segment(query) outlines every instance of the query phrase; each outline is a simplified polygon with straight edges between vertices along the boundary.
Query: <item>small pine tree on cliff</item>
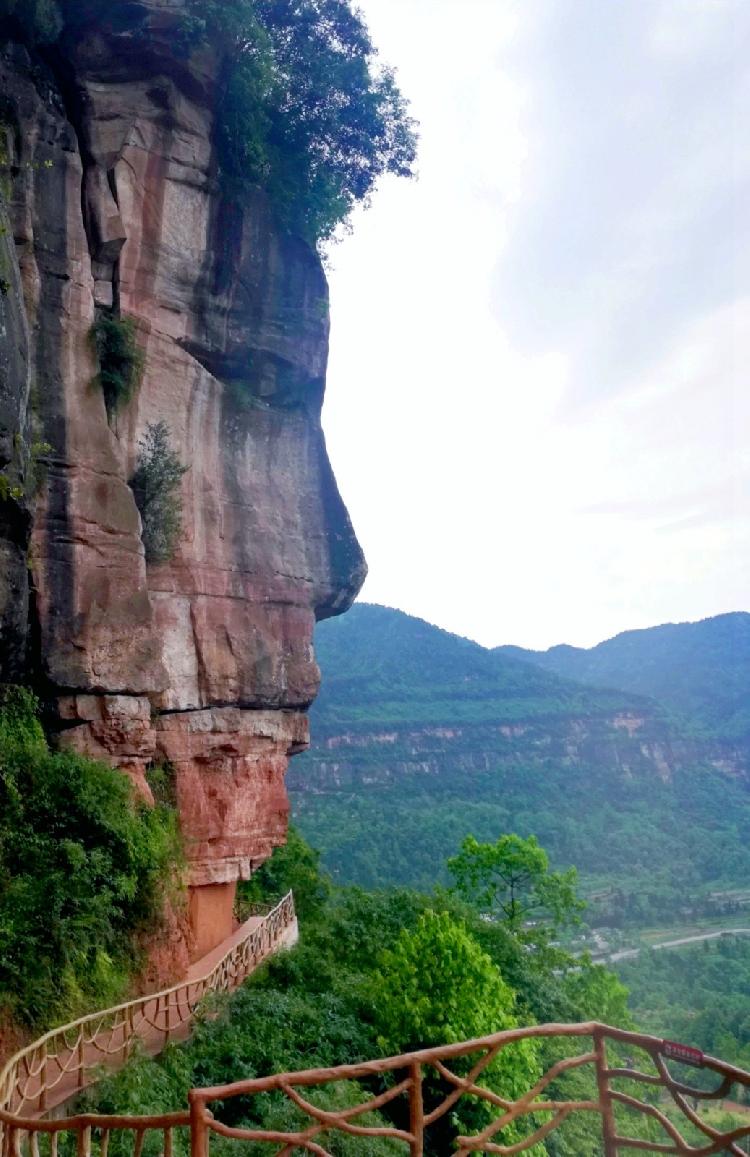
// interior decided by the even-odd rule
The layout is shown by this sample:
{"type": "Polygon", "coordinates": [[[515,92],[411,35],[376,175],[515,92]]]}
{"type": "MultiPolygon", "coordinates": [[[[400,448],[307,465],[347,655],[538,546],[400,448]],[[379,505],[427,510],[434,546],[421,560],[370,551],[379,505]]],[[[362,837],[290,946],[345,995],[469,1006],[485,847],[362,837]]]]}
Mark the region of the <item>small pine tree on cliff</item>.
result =
{"type": "Polygon", "coordinates": [[[142,521],[142,537],[147,562],[160,563],[172,559],[182,524],[182,506],[179,492],[181,480],[188,467],[184,466],[171,448],[168,427],[164,421],[149,425],[139,443],[141,450],[137,468],[130,483],[142,521]]]}

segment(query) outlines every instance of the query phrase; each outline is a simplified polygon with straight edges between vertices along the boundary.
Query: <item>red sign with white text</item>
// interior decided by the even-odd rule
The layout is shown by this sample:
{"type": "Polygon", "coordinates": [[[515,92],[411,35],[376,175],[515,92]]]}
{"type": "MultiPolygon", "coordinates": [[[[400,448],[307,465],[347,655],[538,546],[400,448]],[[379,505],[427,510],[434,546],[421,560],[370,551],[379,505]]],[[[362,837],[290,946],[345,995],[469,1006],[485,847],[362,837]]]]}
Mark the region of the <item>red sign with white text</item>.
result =
{"type": "Polygon", "coordinates": [[[698,1049],[675,1042],[663,1040],[661,1050],[662,1054],[667,1057],[695,1067],[702,1067],[704,1060],[704,1054],[698,1049]]]}

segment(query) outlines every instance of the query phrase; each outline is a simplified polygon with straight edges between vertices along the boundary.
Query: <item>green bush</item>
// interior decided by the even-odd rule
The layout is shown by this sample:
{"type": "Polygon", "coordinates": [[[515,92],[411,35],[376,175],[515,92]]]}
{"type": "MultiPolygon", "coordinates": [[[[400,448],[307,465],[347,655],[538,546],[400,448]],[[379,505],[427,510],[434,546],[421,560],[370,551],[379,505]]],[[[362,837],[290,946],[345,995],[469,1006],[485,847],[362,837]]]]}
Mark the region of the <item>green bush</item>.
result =
{"type": "Polygon", "coordinates": [[[17,501],[24,497],[24,490],[20,485],[12,483],[5,472],[0,472],[0,502],[17,501]]]}
{"type": "MultiPolygon", "coordinates": [[[[397,1139],[378,1136],[349,1135],[340,1131],[330,1130],[316,1136],[317,1143],[323,1145],[330,1157],[404,1157],[404,1144],[397,1139]]],[[[372,1098],[373,1092],[354,1082],[341,1081],[315,1088],[298,1090],[305,1098],[325,1112],[336,1113],[365,1103],[372,1098]]],[[[268,1097],[257,1122],[258,1127],[269,1130],[303,1131],[311,1125],[311,1119],[280,1093],[268,1097]]],[[[356,1126],[373,1128],[393,1127],[393,1123],[377,1112],[369,1112],[352,1119],[356,1126]]],[[[267,1157],[269,1151],[268,1142],[249,1143],[244,1150],[248,1157],[267,1157]]],[[[229,1141],[219,1152],[217,1157],[231,1157],[236,1150],[229,1141]]]]}
{"type": "MultiPolygon", "coordinates": [[[[103,1081],[85,1096],[84,1111],[149,1115],[184,1107],[190,1087],[304,1067],[332,1066],[349,1057],[361,1060],[369,1056],[373,1043],[358,1019],[341,999],[329,994],[312,999],[302,992],[276,992],[249,983],[230,999],[215,1003],[208,1016],[197,1025],[190,1042],[184,1046],[170,1046],[157,1060],[138,1058],[118,1074],[103,1081]]],[[[252,1098],[238,1097],[211,1106],[222,1121],[236,1127],[275,1129],[297,1129],[303,1119],[297,1108],[279,1093],[252,1098]]],[[[403,1147],[384,1139],[355,1137],[330,1132],[324,1139],[325,1149],[334,1157],[374,1157],[403,1151],[403,1147]]],[[[334,1111],[368,1100],[372,1094],[354,1084],[337,1083],[304,1093],[323,1109],[334,1111]]],[[[111,1157],[132,1157],[132,1139],[113,1132],[110,1144],[111,1157]]],[[[236,1146],[214,1136],[210,1149],[220,1157],[230,1157],[236,1146]]],[[[147,1137],[143,1157],[161,1157],[160,1136],[147,1137]]],[[[175,1157],[188,1157],[187,1139],[179,1129],[175,1133],[175,1157]]],[[[268,1144],[243,1143],[242,1151],[253,1157],[269,1153],[268,1144]]],[[[366,1125],[389,1125],[389,1121],[374,1112],[357,1122],[366,1125]]]]}
{"type": "Polygon", "coordinates": [[[126,775],[70,752],[50,752],[38,720],[34,697],[24,689],[6,688],[0,700],[0,1000],[15,1018],[37,1029],[119,1001],[138,960],[131,935],[159,920],[163,890],[170,881],[179,855],[175,815],[163,806],[151,809],[136,801],[126,775]]]}
{"type": "Polygon", "coordinates": [[[129,401],[140,383],[144,365],[144,355],[137,343],[134,319],[101,312],[94,323],[91,334],[99,362],[99,370],[96,380],[102,389],[108,414],[110,418],[129,401]]]}
{"type": "Polygon", "coordinates": [[[174,766],[171,762],[167,761],[163,763],[153,764],[147,769],[145,778],[157,805],[163,806],[167,808],[176,809],[177,805],[175,770],[174,766]]]}
{"type": "Polygon", "coordinates": [[[147,562],[160,563],[172,558],[182,526],[182,506],[179,490],[182,477],[187,470],[170,447],[169,430],[164,421],[147,425],[146,432],[140,442],[141,452],[136,470],[130,483],[142,520],[142,536],[147,562]]]}

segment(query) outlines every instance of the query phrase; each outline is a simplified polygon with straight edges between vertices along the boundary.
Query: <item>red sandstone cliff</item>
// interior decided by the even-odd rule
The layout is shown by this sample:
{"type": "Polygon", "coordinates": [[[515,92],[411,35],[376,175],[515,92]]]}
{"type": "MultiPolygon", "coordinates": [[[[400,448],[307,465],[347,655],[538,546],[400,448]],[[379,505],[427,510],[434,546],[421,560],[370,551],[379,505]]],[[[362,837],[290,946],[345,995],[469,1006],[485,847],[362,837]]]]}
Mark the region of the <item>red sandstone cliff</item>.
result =
{"type": "Polygon", "coordinates": [[[0,54],[0,118],[5,154],[0,243],[5,293],[0,296],[0,473],[18,487],[0,503],[0,679],[31,673],[55,708],[63,742],[114,763],[147,793],[143,772],[150,761],[171,761],[189,864],[191,905],[201,951],[228,932],[234,887],[284,839],[288,809],[284,778],[288,757],[307,744],[306,710],[319,685],[311,641],[314,620],[346,610],[364,579],[364,563],[328,463],[320,421],[328,342],[327,286],[318,256],[301,241],[280,232],[262,195],[242,211],[225,199],[217,182],[212,142],[215,62],[207,56],[185,62],[173,54],[171,0],[143,0],[133,6],[141,32],[88,31],[39,59],[12,42],[0,54]],[[175,452],[189,468],[182,483],[183,531],[174,559],[160,566],[146,566],[138,511],[129,484],[146,426],[166,420],[175,452]],[[146,362],[142,384],[130,404],[108,421],[89,334],[98,308],[113,306],[134,319],[146,362]],[[28,471],[33,441],[52,446],[33,497],[28,471]]]}

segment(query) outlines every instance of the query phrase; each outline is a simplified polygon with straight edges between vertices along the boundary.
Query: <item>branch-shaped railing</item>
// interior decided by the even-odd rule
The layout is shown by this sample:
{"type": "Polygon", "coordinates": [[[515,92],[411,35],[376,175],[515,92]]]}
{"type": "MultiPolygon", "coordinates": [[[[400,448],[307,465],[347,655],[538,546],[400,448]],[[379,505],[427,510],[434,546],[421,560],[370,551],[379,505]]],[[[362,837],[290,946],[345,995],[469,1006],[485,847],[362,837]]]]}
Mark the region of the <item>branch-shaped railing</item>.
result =
{"type": "Polygon", "coordinates": [[[450,1151],[435,1145],[433,1130],[445,1128],[462,1097],[486,1106],[485,1122],[471,1135],[454,1134],[451,1144],[456,1157],[477,1153],[516,1154],[531,1150],[575,1113],[592,1114],[598,1119],[604,1157],[617,1157],[629,1150],[700,1157],[722,1154],[744,1157],[743,1139],[750,1138],[750,1120],[721,1129],[701,1116],[695,1105],[702,1099],[712,1103],[727,1097],[733,1086],[750,1090],[750,1074],[699,1052],[652,1037],[591,1022],[571,1025],[550,1024],[510,1030],[480,1039],[347,1066],[274,1075],[223,1086],[191,1090],[189,1111],[146,1117],[120,1117],[88,1114],[54,1121],[44,1121],[0,1111],[4,1134],[3,1157],[54,1157],[75,1152],[78,1157],[107,1157],[111,1139],[132,1136],[132,1149],[118,1145],[117,1154],[177,1156],[173,1136],[179,1136],[179,1154],[208,1157],[212,1135],[254,1144],[252,1152],[267,1151],[276,1157],[302,1153],[331,1157],[328,1139],[336,1134],[387,1138],[412,1157],[422,1157],[431,1139],[433,1152],[450,1151]],[[549,1067],[524,1094],[506,1097],[491,1065],[520,1042],[538,1040],[541,1054],[573,1053],[549,1061],[549,1067]],[[242,1116],[253,1121],[253,1099],[270,1093],[285,1098],[298,1116],[298,1124],[276,1128],[229,1126],[213,1116],[211,1104],[221,1113],[234,1098],[243,1097],[242,1116]],[[354,1089],[344,1108],[334,1109],[319,1093],[348,1081],[354,1089]],[[672,1069],[686,1061],[703,1072],[695,1087],[672,1069]],[[672,1116],[681,1116],[693,1131],[692,1141],[673,1121],[672,1116]],[[567,1081],[576,1073],[576,1096],[567,1081]],[[42,1150],[39,1139],[45,1136],[49,1144],[42,1150]],[[699,1087],[712,1079],[713,1087],[699,1087]]]}
{"type": "Polygon", "coordinates": [[[290,892],[248,931],[206,975],[186,981],[161,992],[145,996],[54,1029],[13,1056],[0,1073],[0,1125],[16,1118],[44,1113],[54,1104],[60,1104],[85,1086],[103,1068],[118,1068],[139,1044],[156,1053],[171,1038],[185,1035],[199,1005],[208,994],[233,991],[278,946],[295,922],[294,898],[290,892]]]}
{"type": "Polygon", "coordinates": [[[331,1157],[321,1141],[330,1133],[385,1137],[403,1144],[405,1154],[422,1157],[431,1127],[443,1123],[463,1096],[489,1105],[488,1122],[472,1136],[457,1134],[453,1139],[456,1157],[479,1152],[511,1155],[531,1150],[575,1112],[599,1115],[604,1156],[615,1157],[628,1150],[706,1157],[722,1153],[745,1157],[739,1142],[750,1135],[750,1121],[723,1131],[705,1120],[688,1101],[725,1099],[734,1085],[750,1090],[750,1074],[718,1060],[656,1038],[591,1022],[577,1025],[545,1025],[505,1031],[483,1039],[337,1068],[275,1075],[215,1088],[197,1089],[190,1092],[192,1156],[207,1157],[210,1134],[269,1145],[277,1157],[303,1152],[331,1157]],[[480,1080],[502,1053],[523,1040],[589,1037],[591,1045],[575,1055],[556,1060],[528,1091],[512,1100],[480,1080]],[[212,1117],[210,1103],[271,1093],[282,1093],[308,1122],[288,1131],[231,1127],[212,1117]],[[300,1090],[314,1090],[342,1081],[357,1082],[362,1088],[362,1102],[335,1112],[321,1106],[300,1090]],[[681,1132],[655,1097],[646,1101],[619,1087],[620,1083],[631,1089],[639,1084],[668,1098],[701,1139],[694,1144],[681,1132]],[[670,1062],[693,1064],[719,1079],[712,1089],[695,1088],[671,1072],[670,1062]],[[571,1099],[561,1095],[549,1095],[555,1087],[564,1093],[566,1073],[588,1069],[591,1095],[571,1099]],[[390,1117],[398,1099],[405,1099],[404,1126],[356,1123],[358,1117],[388,1107],[390,1117]],[[628,1134],[628,1125],[638,1118],[657,1123],[649,1137],[643,1129],[628,1134]],[[630,1054],[622,1064],[609,1065],[607,1045],[630,1054]],[[635,1069],[632,1054],[640,1049],[651,1071],[635,1069]]]}

